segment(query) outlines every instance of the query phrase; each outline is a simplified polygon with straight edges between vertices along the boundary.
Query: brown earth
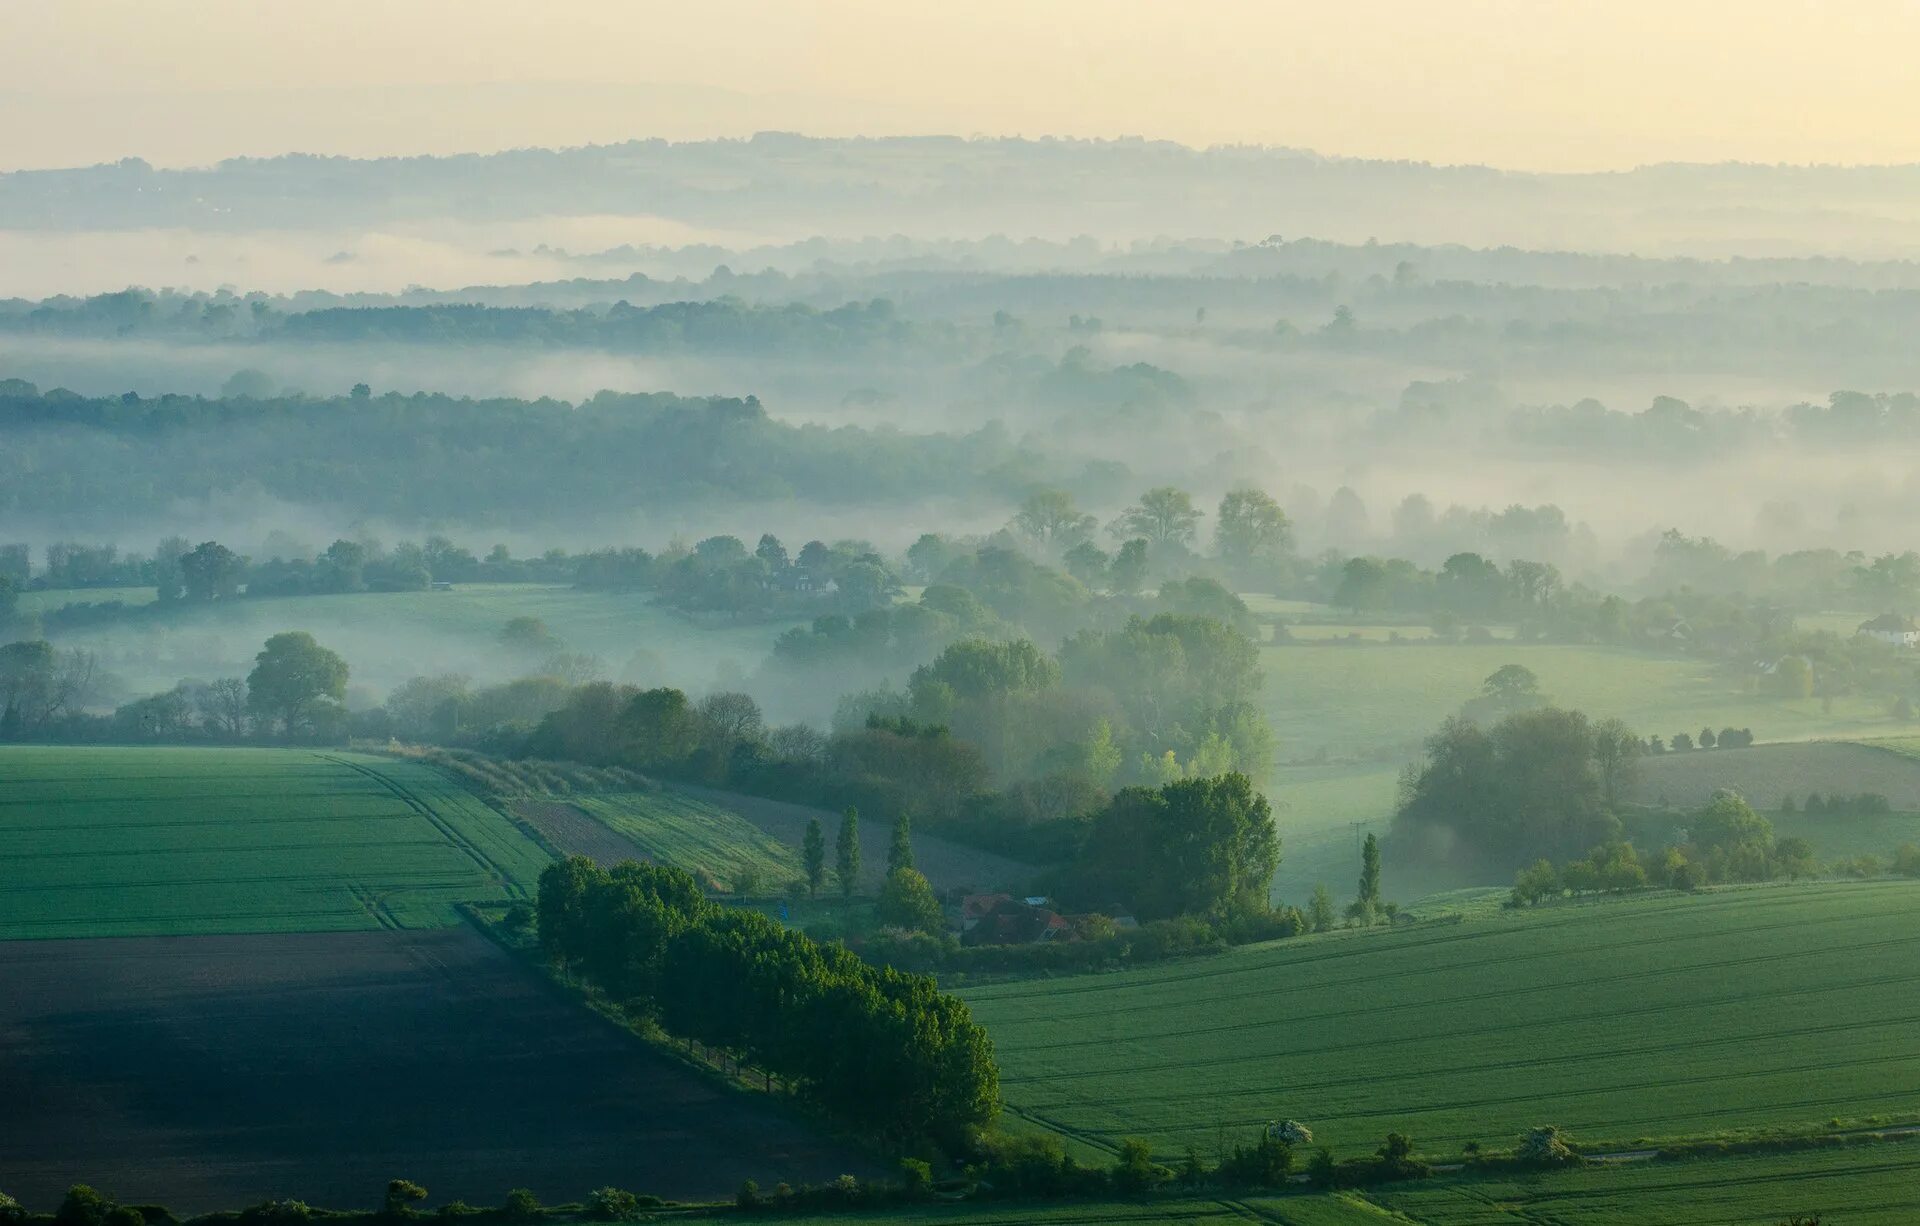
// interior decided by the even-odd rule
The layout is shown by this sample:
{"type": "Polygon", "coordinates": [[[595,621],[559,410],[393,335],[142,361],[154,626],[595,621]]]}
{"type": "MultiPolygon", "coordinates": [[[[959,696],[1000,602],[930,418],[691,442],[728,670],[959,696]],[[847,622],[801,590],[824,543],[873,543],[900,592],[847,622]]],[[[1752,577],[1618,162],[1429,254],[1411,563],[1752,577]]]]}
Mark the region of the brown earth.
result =
{"type": "Polygon", "coordinates": [[[435,1205],[458,1197],[474,1204],[498,1204],[508,1189],[525,1186],[551,1204],[609,1185],[675,1199],[729,1195],[749,1176],[768,1186],[871,1172],[871,1165],[770,1103],[717,1085],[577,1005],[470,928],[433,931],[0,942],[0,1186],[34,1210],[51,1211],[68,1185],[86,1181],[114,1198],[197,1213],[289,1196],[326,1206],[372,1207],[395,1176],[425,1184],[435,1205]]]}
{"type": "Polygon", "coordinates": [[[512,803],[514,813],[530,824],[557,849],[565,855],[584,855],[606,868],[627,860],[648,860],[652,857],[635,842],[579,808],[561,800],[523,799],[512,803]]]}
{"type": "MultiPolygon", "coordinates": [[[[984,890],[1009,889],[1024,892],[1040,871],[1035,866],[976,849],[916,830],[912,836],[916,867],[938,891],[960,887],[984,890]]],[[[700,799],[729,808],[777,840],[799,850],[809,822],[817,817],[823,824],[830,867],[840,815],[825,810],[728,791],[676,783],[675,787],[700,799]]],[[[863,886],[876,889],[883,883],[891,837],[891,820],[863,816],[859,829],[863,886]]]]}

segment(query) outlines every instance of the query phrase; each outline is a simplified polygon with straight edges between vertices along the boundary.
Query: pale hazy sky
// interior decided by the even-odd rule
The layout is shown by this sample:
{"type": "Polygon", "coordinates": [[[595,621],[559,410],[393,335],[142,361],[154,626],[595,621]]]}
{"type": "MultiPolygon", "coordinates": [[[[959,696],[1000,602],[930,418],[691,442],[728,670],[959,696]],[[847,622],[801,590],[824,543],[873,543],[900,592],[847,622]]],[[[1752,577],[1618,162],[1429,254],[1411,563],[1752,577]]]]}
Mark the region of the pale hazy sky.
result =
{"type": "Polygon", "coordinates": [[[166,165],[296,150],[367,155],[603,142],[648,135],[685,139],[774,128],[828,134],[1148,135],[1193,143],[1262,142],[1343,154],[1544,169],[1608,169],[1661,160],[1920,162],[1920,0],[1222,0],[1185,4],[1136,0],[674,0],[0,0],[0,38],[9,66],[0,88],[0,168],[82,164],[136,154],[166,165]]]}

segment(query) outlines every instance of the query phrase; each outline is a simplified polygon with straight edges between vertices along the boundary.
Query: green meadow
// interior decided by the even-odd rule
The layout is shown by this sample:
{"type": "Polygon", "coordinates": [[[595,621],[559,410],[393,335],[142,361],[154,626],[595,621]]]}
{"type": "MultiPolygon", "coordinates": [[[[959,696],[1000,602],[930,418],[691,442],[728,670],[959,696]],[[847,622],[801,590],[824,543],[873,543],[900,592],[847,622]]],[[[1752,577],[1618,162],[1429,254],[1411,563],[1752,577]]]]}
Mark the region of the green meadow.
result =
{"type": "Polygon", "coordinates": [[[1342,1157],[1369,1151],[1390,1130],[1411,1134],[1427,1154],[1457,1154],[1468,1141],[1501,1147],[1532,1125],[1556,1123],[1589,1141],[1624,1144],[1741,1129],[1805,1129],[1835,1118],[1920,1114],[1920,1069],[1911,1058],[1911,1033],[1920,1016],[1920,933],[1912,924],[1920,883],[1878,881],[1735,889],[1688,897],[1663,894],[1243,947],[1217,956],[1078,980],[1005,983],[961,992],[995,1039],[1008,1106],[1026,1120],[1098,1147],[1141,1136],[1167,1161],[1194,1145],[1206,1154],[1274,1118],[1299,1118],[1342,1157]]]}
{"type": "Polygon", "coordinates": [[[0,939],[439,927],[456,922],[455,902],[528,897],[549,857],[510,820],[428,765],[365,755],[285,749],[46,747],[0,747],[0,939]]]}

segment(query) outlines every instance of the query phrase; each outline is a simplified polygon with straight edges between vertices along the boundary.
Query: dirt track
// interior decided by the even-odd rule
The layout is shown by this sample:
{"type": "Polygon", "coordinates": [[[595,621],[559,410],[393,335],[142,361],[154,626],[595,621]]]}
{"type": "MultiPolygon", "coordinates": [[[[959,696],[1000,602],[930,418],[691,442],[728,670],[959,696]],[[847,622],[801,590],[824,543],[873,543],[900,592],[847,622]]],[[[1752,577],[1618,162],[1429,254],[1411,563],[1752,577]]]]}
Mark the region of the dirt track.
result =
{"type": "Polygon", "coordinates": [[[741,1181],[821,1181],[868,1165],[765,1103],[720,1089],[570,1002],[472,930],[0,942],[0,1185],[35,1210],[50,1211],[68,1184],[87,1181],[113,1197],[196,1212],[291,1196],[328,1206],[372,1207],[390,1178],[407,1177],[428,1186],[432,1199],[497,1205],[506,1189],[526,1185],[548,1202],[578,1198],[606,1184],[673,1198],[731,1194],[741,1181]]]}

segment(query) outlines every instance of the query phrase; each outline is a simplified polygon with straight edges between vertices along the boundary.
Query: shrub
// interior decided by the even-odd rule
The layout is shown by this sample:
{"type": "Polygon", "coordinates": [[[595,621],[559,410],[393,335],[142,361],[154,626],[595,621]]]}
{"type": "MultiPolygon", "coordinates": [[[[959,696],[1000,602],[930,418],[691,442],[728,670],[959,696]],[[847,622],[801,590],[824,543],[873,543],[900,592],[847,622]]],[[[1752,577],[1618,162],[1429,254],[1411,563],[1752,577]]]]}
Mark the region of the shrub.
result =
{"type": "Polygon", "coordinates": [[[383,1206],[384,1212],[390,1216],[406,1216],[413,1212],[412,1205],[425,1199],[428,1194],[424,1187],[407,1180],[396,1178],[387,1184],[383,1206]]]}
{"type": "Polygon", "coordinates": [[[1320,1187],[1330,1187],[1334,1184],[1337,1170],[1332,1151],[1324,1145],[1315,1150],[1309,1166],[1309,1175],[1311,1182],[1320,1187]]]}
{"type": "Polygon", "coordinates": [[[55,1213],[54,1220],[56,1226],[105,1226],[108,1215],[115,1206],[112,1202],[88,1185],[76,1184],[69,1189],[55,1213]]]}
{"type": "Polygon", "coordinates": [[[1311,1145],[1313,1138],[1312,1133],[1306,1125],[1288,1118],[1280,1123],[1271,1130],[1274,1137],[1290,1146],[1311,1145]]]}
{"type": "Polygon", "coordinates": [[[1895,874],[1905,877],[1920,877],[1920,846],[1909,842],[1901,844],[1893,854],[1891,867],[1895,874]]]}
{"type": "Polygon", "coordinates": [[[534,1193],[524,1187],[508,1190],[502,1207],[504,1216],[510,1221],[523,1223],[534,1221],[542,1214],[542,1206],[534,1193]]]}
{"type": "Polygon", "coordinates": [[[1292,1146],[1276,1136],[1263,1136],[1252,1146],[1237,1145],[1221,1163],[1216,1172],[1218,1178],[1229,1184],[1259,1188],[1276,1188],[1285,1185],[1292,1167],[1292,1146]]]}
{"type": "Polygon", "coordinates": [[[903,1192],[911,1198],[922,1198],[930,1192],[932,1184],[932,1169],[930,1164],[924,1160],[912,1158],[902,1158],[899,1165],[900,1176],[903,1192]]]}
{"type": "Polygon", "coordinates": [[[735,1202],[737,1206],[743,1209],[755,1209],[761,1204],[760,1187],[754,1179],[746,1179],[740,1186],[736,1194],[735,1202]]]}
{"type": "Polygon", "coordinates": [[[13,1226],[26,1220],[27,1213],[24,1207],[14,1198],[4,1192],[0,1192],[0,1226],[13,1226]]]}
{"type": "Polygon", "coordinates": [[[969,1172],[999,1193],[1012,1196],[1052,1197],[1101,1190],[1107,1182],[1104,1173],[1081,1167],[1065,1154],[1058,1138],[1048,1135],[993,1136],[981,1139],[982,1160],[969,1172]]]}
{"type": "Polygon", "coordinates": [[[1533,1128],[1523,1135],[1515,1154],[1516,1160],[1526,1165],[1546,1167],[1576,1164],[1583,1160],[1567,1145],[1558,1127],[1553,1124],[1533,1128]]]}
{"type": "Polygon", "coordinates": [[[252,1226],[298,1226],[309,1221],[312,1216],[312,1209],[305,1203],[291,1198],[265,1201],[240,1211],[240,1221],[252,1226]]]}
{"type": "Polygon", "coordinates": [[[1120,1155],[1110,1174],[1114,1184],[1120,1191],[1131,1194],[1143,1194],[1171,1178],[1172,1172],[1153,1162],[1150,1147],[1145,1141],[1136,1139],[1123,1139],[1120,1144],[1120,1155]]]}
{"type": "Polygon", "coordinates": [[[599,1219],[609,1221],[624,1221],[636,1216],[639,1209],[639,1198],[631,1192],[609,1186],[594,1190],[587,1199],[590,1212],[599,1219]]]}
{"type": "Polygon", "coordinates": [[[146,1226],[146,1219],[137,1208],[130,1206],[115,1205],[107,1213],[104,1220],[107,1226],[146,1226]]]}

